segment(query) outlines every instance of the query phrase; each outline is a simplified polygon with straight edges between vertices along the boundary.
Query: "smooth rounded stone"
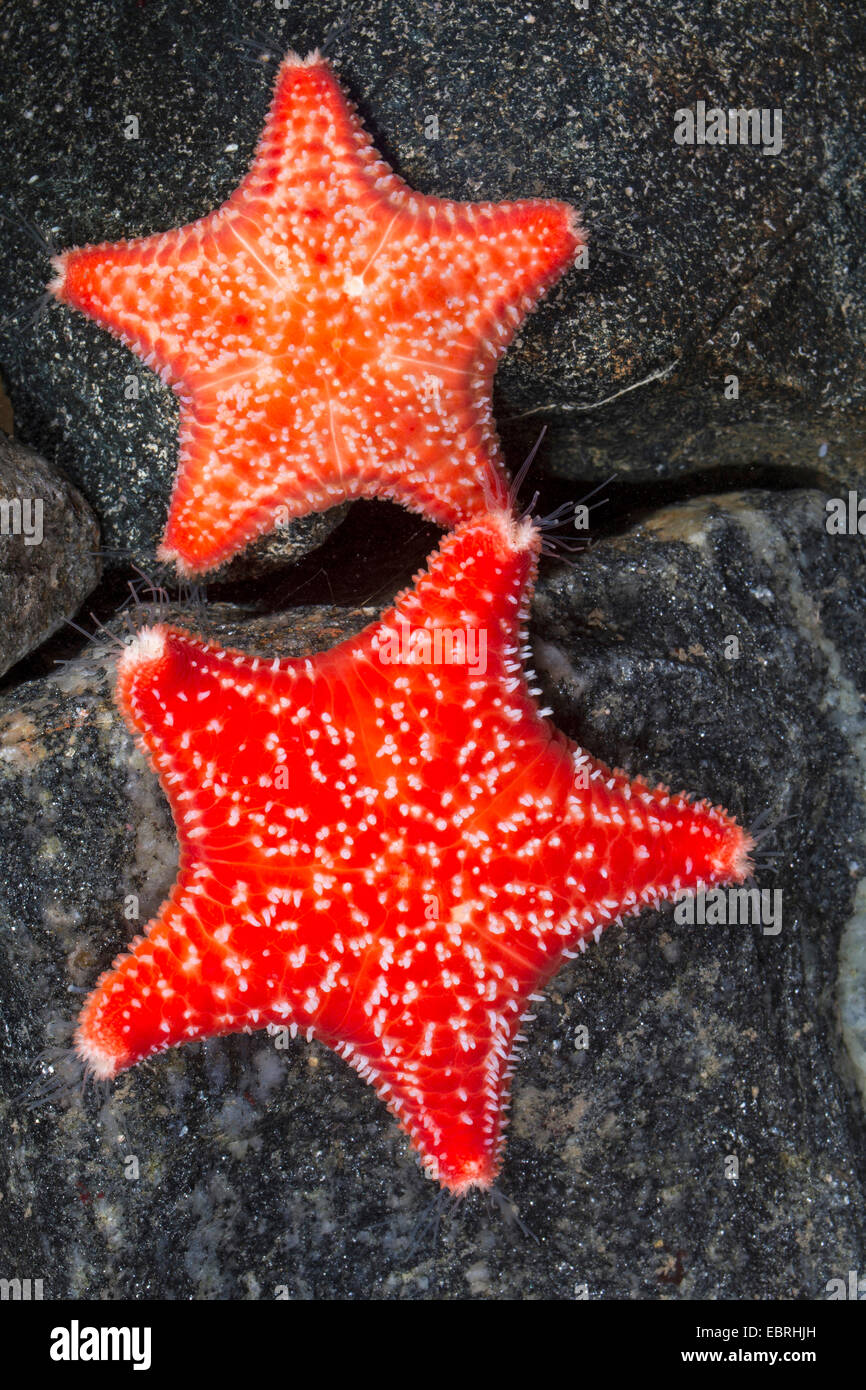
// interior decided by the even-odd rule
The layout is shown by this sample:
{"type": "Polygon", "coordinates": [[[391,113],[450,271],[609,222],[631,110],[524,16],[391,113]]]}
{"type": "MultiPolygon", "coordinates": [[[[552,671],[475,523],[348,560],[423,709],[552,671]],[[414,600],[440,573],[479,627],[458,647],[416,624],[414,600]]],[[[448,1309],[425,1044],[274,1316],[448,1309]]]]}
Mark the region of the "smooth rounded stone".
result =
{"type": "MultiPolygon", "coordinates": [[[[278,59],[291,47],[303,53],[324,42],[385,157],[421,192],[467,200],[554,196],[581,208],[590,236],[589,267],[568,274],[522,330],[497,373],[496,409],[514,465],[525,451],[510,418],[545,407],[539,418],[569,426],[575,456],[586,426],[601,471],[621,468],[620,421],[627,421],[640,468],[677,472],[691,432],[690,402],[640,383],[676,367],[661,385],[706,381],[718,393],[731,372],[756,417],[819,409],[833,420],[864,402],[864,294],[862,140],[864,93],[857,52],[864,21],[857,0],[817,6],[804,33],[784,9],[749,0],[707,10],[684,0],[653,7],[615,0],[605,6],[553,0],[537,7],[371,0],[361,17],[333,31],[333,6],[320,0],[254,16],[229,5],[185,8],[156,2],[134,20],[109,0],[70,0],[61,23],[22,19],[4,31],[5,189],[27,221],[60,248],[151,233],[195,219],[222,203],[245,175],[260,132],[278,59]],[[676,144],[677,113],[698,102],[781,113],[781,149],[768,155],[761,144],[676,144]],[[646,450],[639,449],[641,424],[658,391],[662,419],[674,405],[683,415],[646,450]],[[573,423],[572,407],[597,404],[625,391],[606,427],[608,406],[573,423]],[[124,138],[135,115],[139,138],[124,138]]],[[[7,228],[0,251],[0,354],[24,437],[64,465],[99,513],[107,547],[149,555],[164,522],[176,455],[177,413],[170,392],[125,349],[84,317],[52,304],[31,328],[25,309],[49,280],[49,257],[26,232],[7,228]]],[[[738,417],[721,412],[707,426],[724,430],[738,417]]]]}
{"type": "Polygon", "coordinates": [[[737,399],[727,396],[724,375],[713,381],[685,380],[678,374],[595,409],[573,411],[539,408],[500,421],[504,443],[513,458],[526,457],[544,427],[545,434],[538,453],[538,470],[558,478],[580,480],[610,479],[624,485],[661,483],[676,479],[693,488],[695,479],[703,475],[702,491],[717,485],[759,485],[853,487],[866,483],[866,409],[820,410],[791,393],[757,394],[751,384],[741,381],[742,393],[737,399]]]}
{"type": "Polygon", "coordinates": [[[101,577],[98,522],[79,492],[45,460],[0,432],[0,671],[0,675],[36,648],[74,614],[101,577]]]}
{"type": "MultiPolygon", "coordinates": [[[[616,926],[556,976],[531,1025],[515,1077],[512,1120],[500,1184],[540,1242],[525,1238],[477,1193],[462,1203],[459,1220],[430,1210],[435,1193],[380,1100],[333,1052],[299,1039],[281,1051],[265,1033],[219,1039],[171,1051],[122,1075],[107,1097],[69,1095],[29,1112],[14,1095],[36,1075],[45,1041],[65,1038],[85,992],[157,908],[175,876],[176,848],[168,805],[111,703],[112,658],[93,648],[62,670],[0,698],[0,820],[10,828],[0,869],[0,977],[8,1044],[0,1053],[2,1112],[11,1176],[0,1211],[0,1238],[10,1275],[46,1277],[45,1296],[211,1298],[462,1297],[823,1298],[828,1281],[858,1267],[863,1216],[863,1122],[836,1026],[837,951],[863,858],[864,794],[851,747],[862,731],[864,575],[858,539],[827,535],[822,494],[803,492],[716,497],[661,510],[628,534],[599,542],[567,565],[545,561],[531,616],[539,683],[559,725],[608,761],[725,803],[748,824],[768,810],[781,859],[756,871],[761,888],[782,891],[781,930],[766,935],[761,925],[680,923],[671,907],[616,926]]],[[[252,621],[228,606],[154,614],[270,657],[329,646],[371,619],[371,610],[304,610],[252,621]]]]}

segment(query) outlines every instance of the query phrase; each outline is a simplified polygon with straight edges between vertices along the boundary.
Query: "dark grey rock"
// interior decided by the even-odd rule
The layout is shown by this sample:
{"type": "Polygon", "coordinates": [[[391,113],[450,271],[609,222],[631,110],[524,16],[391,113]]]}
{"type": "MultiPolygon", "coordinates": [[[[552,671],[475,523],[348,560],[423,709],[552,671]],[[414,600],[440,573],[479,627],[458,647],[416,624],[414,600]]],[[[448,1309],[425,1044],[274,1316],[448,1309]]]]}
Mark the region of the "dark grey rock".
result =
{"type": "MultiPolygon", "coordinates": [[[[444,1221],[437,1246],[423,1221],[434,1193],[372,1090],[326,1049],[298,1042],[282,1053],[264,1033],[179,1049],[125,1073],[107,1099],[70,1096],[31,1112],[11,1096],[33,1076],[45,1040],[78,1011],[81,995],[159,904],[173,878],[176,851],[167,804],[110,703],[111,658],[93,650],[57,674],[9,692],[0,702],[0,820],[6,829],[0,878],[0,986],[7,1040],[0,1062],[4,1133],[0,1244],[9,1273],[46,1278],[45,1296],[273,1298],[281,1287],[299,1298],[571,1298],[585,1284],[591,1298],[823,1298],[828,1280],[857,1267],[864,1240],[864,1124],[838,1012],[839,943],[864,866],[863,734],[865,571],[862,539],[827,535],[822,494],[805,491],[709,498],[657,512],[629,534],[599,542],[569,566],[547,565],[534,602],[533,631],[540,682],[560,726],[606,760],[723,802],[747,823],[769,811],[780,860],[759,870],[761,886],[783,891],[782,931],[765,936],[759,927],[679,925],[669,908],[609,930],[599,944],[559,973],[538,1013],[516,1075],[513,1118],[501,1184],[541,1242],[524,1239],[477,1196],[444,1221]],[[127,894],[139,896],[139,922],[123,920],[127,894]],[[127,1178],[128,1157],[137,1157],[139,1177],[127,1178]]],[[[254,651],[298,654],[327,645],[369,620],[370,610],[317,610],[252,621],[223,606],[187,614],[186,623],[254,651]]]]}
{"type": "MultiPolygon", "coordinates": [[[[312,514],[292,521],[257,539],[221,567],[209,572],[206,578],[208,583],[230,584],[251,580],[266,580],[278,570],[296,562],[309,552],[317,549],[338,527],[348,513],[348,504],[328,509],[325,513],[312,514]]],[[[159,583],[177,583],[173,566],[154,562],[147,571],[159,583]]]]}
{"type": "Polygon", "coordinates": [[[102,566],[98,555],[99,531],[96,519],[79,492],[40,457],[0,432],[0,653],[0,676],[58,629],[66,618],[71,618],[99,579],[102,566]]]}
{"type": "MultiPolygon", "coordinates": [[[[497,377],[497,414],[511,462],[519,464],[536,421],[558,425],[540,456],[541,467],[582,478],[627,470],[642,478],[676,475],[698,454],[697,467],[745,467],[769,454],[780,467],[806,467],[824,440],[841,440],[817,467],[820,478],[863,476],[864,312],[862,117],[866,94],[859,65],[865,20],[856,0],[814,5],[798,19],[784,6],[741,0],[707,10],[684,0],[663,3],[476,5],[449,0],[370,0],[333,39],[329,48],[383,153],[409,182],[425,192],[466,199],[553,195],[582,208],[591,238],[589,268],[571,272],[526,326],[497,377]],[[783,144],[775,157],[754,146],[677,146],[673,138],[677,112],[698,102],[782,110],[783,144]],[[723,400],[724,378],[738,374],[741,409],[723,400]],[[628,388],[670,368],[672,375],[633,392],[628,388]],[[629,392],[589,415],[574,411],[629,392]]],[[[158,0],[130,12],[105,0],[70,0],[61,19],[38,21],[30,5],[14,0],[3,12],[5,195],[59,247],[153,232],[206,214],[233,190],[248,167],[267,106],[276,61],[289,46],[304,52],[326,40],[335,15],[332,4],[210,3],[206,9],[158,0]],[[139,139],[123,138],[127,116],[139,117],[139,139]]],[[[49,278],[48,256],[23,232],[6,226],[0,261],[0,356],[24,437],[63,465],[98,511],[108,549],[130,550],[146,566],[164,520],[175,457],[176,414],[173,396],[126,350],[85,319],[53,304],[31,331],[21,308],[49,278]],[[126,399],[131,377],[138,381],[139,399],[126,399]]],[[[322,538],[298,525],[296,553],[322,538]]]]}
{"type": "Polygon", "coordinates": [[[501,423],[515,459],[528,453],[544,425],[546,433],[539,452],[539,466],[557,478],[581,480],[610,479],[623,484],[617,491],[624,497],[634,485],[663,483],[675,480],[694,489],[699,477],[701,492],[717,486],[816,485],[842,489],[859,484],[863,491],[866,472],[866,412],[856,409],[822,411],[789,393],[756,394],[753,386],[736,400],[726,398],[724,377],[712,382],[682,379],[680,373],[619,398],[598,410],[541,409],[520,413],[501,423]]]}

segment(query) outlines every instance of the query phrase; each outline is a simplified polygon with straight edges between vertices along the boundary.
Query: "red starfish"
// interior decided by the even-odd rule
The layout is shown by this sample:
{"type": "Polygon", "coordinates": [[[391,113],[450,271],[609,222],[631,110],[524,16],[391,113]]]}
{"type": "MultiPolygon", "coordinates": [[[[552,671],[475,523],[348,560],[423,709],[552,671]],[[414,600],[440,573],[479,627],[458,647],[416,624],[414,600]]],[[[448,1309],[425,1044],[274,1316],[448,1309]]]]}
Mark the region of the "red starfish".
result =
{"type": "Polygon", "coordinates": [[[330,1045],[368,1079],[408,1132],[429,1174],[454,1191],[491,1184],[499,1166],[514,1043],[529,1002],[570,953],[617,916],[683,890],[745,877],[751,840],[724,811],[629,779],[590,758],[549,723],[526,683],[521,663],[522,627],[541,540],[537,528],[499,512],[463,526],[446,538],[417,582],[382,619],[332,650],[308,660],[253,660],[161,625],[142,632],[119,662],[118,705],[156,768],[177,822],[181,850],[178,883],[156,918],[102,979],[82,1010],[76,1039],[79,1053],[96,1076],[108,1078],[155,1052],[197,1037],[283,1024],[330,1045]]]}
{"type": "Polygon", "coordinates": [[[251,171],[222,208],[186,227],[146,238],[67,251],[55,260],[54,294],[115,333],[181,396],[180,458],[161,555],[187,575],[213,569],[276,524],[357,496],[388,496],[450,528],[504,496],[500,452],[492,416],[491,387],[495,365],[525,315],[572,261],[583,240],[572,208],[554,201],[466,205],[415,194],[382,163],[326,62],[314,53],[304,61],[290,53],[280,68],[271,108],[251,171]]]}

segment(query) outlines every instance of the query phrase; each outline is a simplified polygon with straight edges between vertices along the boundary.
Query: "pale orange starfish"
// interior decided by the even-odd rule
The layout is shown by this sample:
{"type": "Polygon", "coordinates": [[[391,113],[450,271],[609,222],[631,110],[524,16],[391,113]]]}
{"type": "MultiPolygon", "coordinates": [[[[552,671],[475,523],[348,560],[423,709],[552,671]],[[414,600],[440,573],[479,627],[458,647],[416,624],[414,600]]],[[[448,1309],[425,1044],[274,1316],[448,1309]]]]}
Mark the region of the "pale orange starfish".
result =
{"type": "Polygon", "coordinates": [[[416,194],[381,161],[326,61],[315,52],[304,60],[290,53],[279,70],[273,102],[250,173],[221,209],[183,228],[132,241],[84,247],[56,257],[53,294],[110,329],[172,385],[181,398],[180,456],[161,555],[189,576],[212,569],[282,521],[359,496],[387,496],[449,527],[505,499],[505,484],[490,403],[494,368],[524,316],[573,259],[583,240],[575,212],[564,203],[549,201],[466,204],[416,194]]]}

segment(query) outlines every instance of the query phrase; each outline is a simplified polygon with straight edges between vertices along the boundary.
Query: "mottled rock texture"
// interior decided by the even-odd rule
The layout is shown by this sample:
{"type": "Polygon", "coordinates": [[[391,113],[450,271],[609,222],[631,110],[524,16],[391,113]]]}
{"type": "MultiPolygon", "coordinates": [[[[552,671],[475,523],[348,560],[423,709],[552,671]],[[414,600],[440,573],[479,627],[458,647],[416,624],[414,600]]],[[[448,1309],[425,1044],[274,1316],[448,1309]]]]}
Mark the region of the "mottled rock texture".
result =
{"type": "Polygon", "coordinates": [[[40,457],[0,432],[0,676],[57,630],[66,618],[71,618],[98,581],[102,568],[99,556],[99,529],[95,516],[76,488],[40,457]]]}

